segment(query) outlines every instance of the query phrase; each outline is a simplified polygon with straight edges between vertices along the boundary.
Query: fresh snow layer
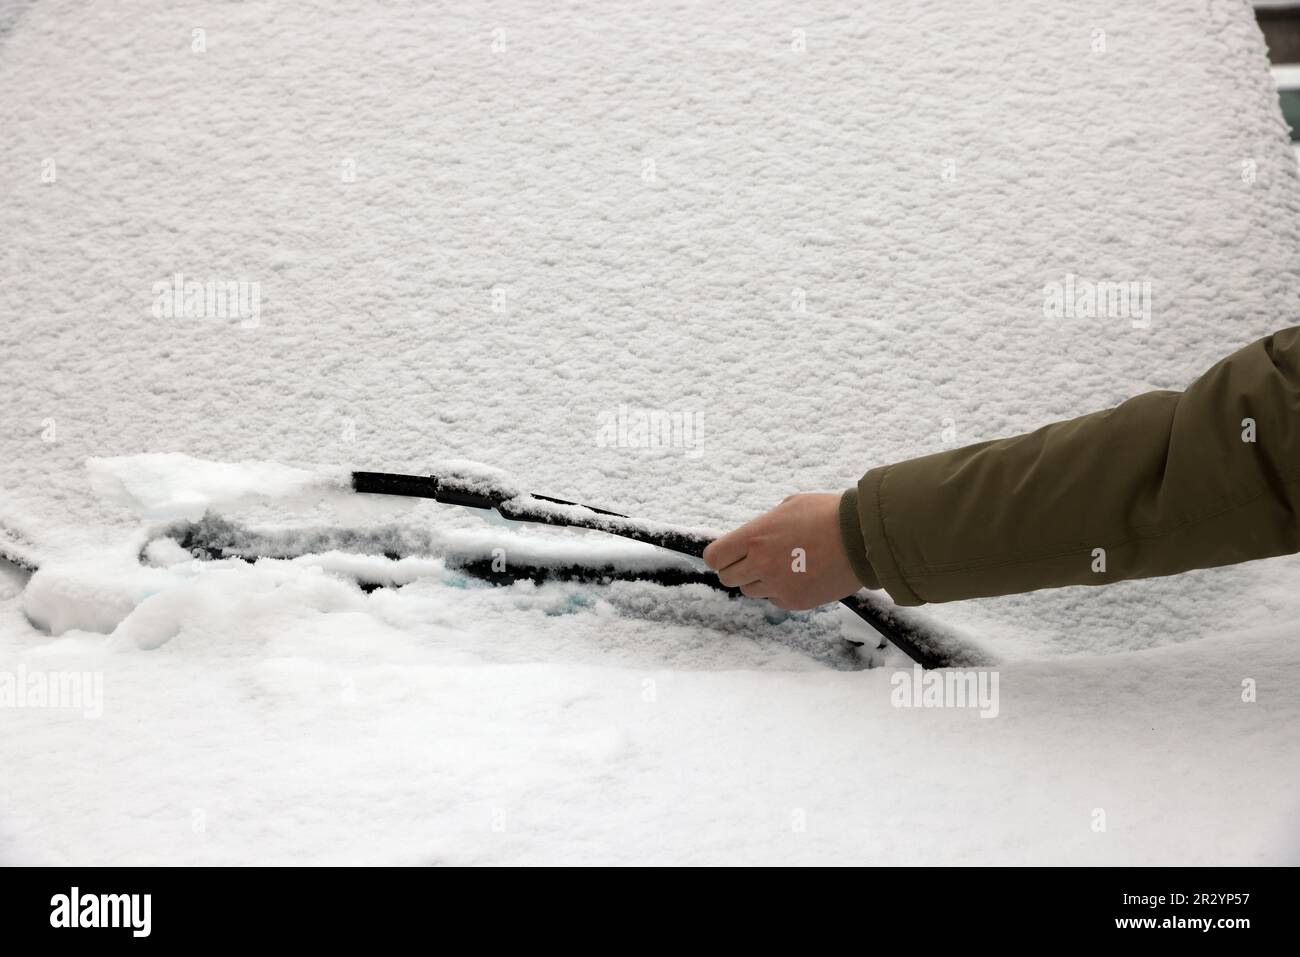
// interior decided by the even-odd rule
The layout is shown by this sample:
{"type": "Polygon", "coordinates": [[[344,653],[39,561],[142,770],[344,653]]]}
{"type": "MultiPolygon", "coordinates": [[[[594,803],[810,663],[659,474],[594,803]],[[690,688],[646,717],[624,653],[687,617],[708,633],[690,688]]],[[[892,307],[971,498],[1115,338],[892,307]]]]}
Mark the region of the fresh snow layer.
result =
{"type": "Polygon", "coordinates": [[[875,465],[1039,427],[1153,389],[1177,389],[1231,350],[1292,322],[1300,269],[1300,182],[1257,26],[1236,0],[1086,0],[1068,4],[965,0],[960,8],[915,2],[715,3],[678,17],[647,0],[610,4],[204,3],[40,1],[0,17],[0,236],[0,409],[0,545],[43,560],[37,576],[0,562],[0,680],[78,670],[103,677],[102,717],[49,707],[1,708],[0,862],[290,862],[1298,862],[1296,558],[1099,589],[1071,589],[926,609],[1002,658],[1000,715],[890,707],[897,655],[845,650],[868,630],[837,608],[793,616],[696,588],[478,585],[431,557],[395,564],[336,551],[287,562],[201,564],[158,544],[139,562],[150,523],[216,506],[270,527],[408,527],[442,544],[596,548],[599,536],[491,527],[461,509],[333,494],[297,472],[321,463],[418,474],[449,458],[492,464],[535,491],[668,522],[726,529],[798,490],[841,489],[875,465]],[[1152,323],[1044,319],[1043,287],[1066,277],[1153,283],[1152,323]],[[179,273],[183,281],[258,283],[257,317],[158,318],[153,306],[179,273]],[[365,595],[358,570],[406,584],[365,595]]]}
{"type": "MultiPolygon", "coordinates": [[[[0,793],[0,860],[39,864],[270,863],[950,863],[1299,864],[1296,740],[1300,649],[1290,628],[1235,633],[1154,652],[1004,666],[996,719],[968,710],[892,707],[894,667],[864,669],[829,647],[816,659],[805,650],[827,633],[825,612],[767,626],[757,603],[719,612],[714,595],[630,586],[593,591],[557,585],[500,590],[434,581],[366,594],[338,579],[287,562],[212,568],[142,604],[110,638],[77,631],[52,640],[27,635],[11,669],[102,675],[101,697],[86,709],[14,708],[5,714],[6,787],[0,793]],[[1241,701],[1244,678],[1258,681],[1258,701],[1241,701]]],[[[24,635],[13,601],[0,605],[6,634],[24,635]]]]}
{"type": "MultiPolygon", "coordinates": [[[[728,528],[798,490],[841,489],[878,464],[1030,429],[1156,388],[1179,388],[1225,353],[1294,320],[1300,187],[1258,28],[1237,0],[1087,0],[1072,4],[964,1],[957,30],[945,4],[832,2],[797,12],[775,1],[711,4],[683,22],[648,0],[554,8],[536,0],[454,7],[397,2],[95,3],[47,0],[25,8],[0,47],[0,103],[3,260],[0,485],[23,517],[45,532],[127,523],[127,512],[88,493],[84,459],[172,451],[216,461],[335,462],[362,469],[416,471],[438,457],[485,461],[527,481],[529,490],[673,522],[728,528]],[[1152,280],[1152,324],[1043,318],[1043,287],[1071,273],[1094,280],[1152,280]],[[176,277],[260,283],[260,321],[154,317],[155,286],[176,277]],[[650,413],[677,414],[679,446],[649,447],[638,424],[650,413]],[[204,29],[206,52],[192,51],[194,29],[204,29]]],[[[1277,593],[1300,565],[1290,560],[1102,591],[1082,588],[949,606],[943,616],[1024,655],[1089,653],[1149,647],[1277,621],[1300,603],[1277,593]]]]}
{"type": "Polygon", "coordinates": [[[315,492],[347,492],[349,473],[345,470],[323,473],[267,462],[226,463],[203,461],[178,452],[89,459],[86,464],[91,488],[103,499],[126,507],[142,517],[200,519],[207,511],[228,509],[252,499],[299,500],[315,492]]]}

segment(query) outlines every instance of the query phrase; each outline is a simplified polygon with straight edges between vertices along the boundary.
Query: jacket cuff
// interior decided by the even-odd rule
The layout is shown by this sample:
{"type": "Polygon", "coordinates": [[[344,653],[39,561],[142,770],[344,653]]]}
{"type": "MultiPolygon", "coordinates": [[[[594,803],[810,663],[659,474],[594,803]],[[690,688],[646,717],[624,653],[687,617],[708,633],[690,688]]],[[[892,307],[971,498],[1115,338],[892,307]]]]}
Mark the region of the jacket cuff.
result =
{"type": "Polygon", "coordinates": [[[839,508],[839,527],[842,542],[850,564],[859,582],[868,589],[879,589],[881,584],[868,559],[865,541],[863,536],[859,518],[858,499],[858,489],[854,487],[845,491],[841,498],[839,508]]]}
{"type": "Polygon", "coordinates": [[[858,524],[871,567],[879,581],[879,586],[884,588],[896,604],[903,606],[914,606],[926,603],[903,578],[890,543],[886,526],[885,506],[882,488],[892,466],[885,466],[871,471],[862,477],[857,486],[857,502],[858,524]]]}

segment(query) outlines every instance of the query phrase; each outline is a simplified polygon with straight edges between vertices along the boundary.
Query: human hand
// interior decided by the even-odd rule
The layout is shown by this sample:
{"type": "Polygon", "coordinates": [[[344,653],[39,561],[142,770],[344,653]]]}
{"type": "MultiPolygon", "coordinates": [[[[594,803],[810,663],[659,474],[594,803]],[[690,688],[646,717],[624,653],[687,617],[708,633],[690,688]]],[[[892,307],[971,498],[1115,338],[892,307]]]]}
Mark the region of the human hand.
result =
{"type": "Polygon", "coordinates": [[[845,551],[839,529],[840,493],[806,493],[789,496],[781,504],[711,543],[702,554],[707,566],[718,572],[722,584],[739,588],[748,597],[764,597],[785,610],[804,610],[848,596],[861,588],[845,551]]]}

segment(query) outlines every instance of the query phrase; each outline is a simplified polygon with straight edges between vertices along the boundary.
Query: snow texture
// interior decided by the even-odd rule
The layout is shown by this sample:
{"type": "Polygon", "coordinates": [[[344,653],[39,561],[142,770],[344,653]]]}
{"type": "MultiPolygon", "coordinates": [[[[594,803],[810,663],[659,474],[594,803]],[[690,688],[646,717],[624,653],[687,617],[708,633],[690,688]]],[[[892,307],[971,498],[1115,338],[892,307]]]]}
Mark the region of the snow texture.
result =
{"type": "Polygon", "coordinates": [[[185,518],[198,521],[208,510],[218,511],[242,504],[251,499],[269,498],[292,501],[331,490],[349,496],[349,471],[344,469],[325,474],[268,462],[240,463],[207,462],[178,453],[87,459],[90,487],[103,499],[129,508],[137,514],[149,518],[185,518]]]}
{"type": "MultiPolygon", "coordinates": [[[[332,552],[295,561],[197,563],[160,545],[138,562],[149,529],[124,501],[173,517],[216,503],[253,523],[408,525],[437,535],[515,535],[434,503],[388,502],[339,518],[357,495],[251,500],[213,472],[174,496],[177,454],[220,463],[273,462],[317,476],[340,467],[420,473],[449,458],[491,463],[530,490],[673,523],[725,529],[799,490],[844,488],[870,467],[1108,407],[1141,390],[1180,388],[1222,355],[1295,320],[1300,181],[1250,6],[1234,0],[1003,1],[678,4],[163,3],[39,0],[0,13],[0,233],[7,237],[0,276],[0,525],[25,533],[0,539],[47,562],[32,578],[6,565],[0,581],[0,679],[21,669],[102,674],[102,717],[40,706],[1,708],[0,861],[30,863],[295,862],[1300,863],[1296,558],[1153,581],[942,606],[927,612],[990,646],[1002,660],[1000,716],[890,706],[896,654],[877,655],[865,626],[839,609],[792,616],[695,587],[475,584],[433,557],[396,572],[408,585],[364,594],[346,572],[371,560],[332,552]],[[1152,320],[1044,318],[1044,287],[1065,278],[1152,282],[1152,320]],[[241,284],[237,315],[176,317],[166,297],[183,282],[241,284]],[[154,485],[114,474],[105,459],[156,454],[154,485]]],[[[562,533],[540,528],[510,546],[548,548],[562,533]]],[[[268,477],[285,491],[304,475],[279,470],[268,477]]]]}

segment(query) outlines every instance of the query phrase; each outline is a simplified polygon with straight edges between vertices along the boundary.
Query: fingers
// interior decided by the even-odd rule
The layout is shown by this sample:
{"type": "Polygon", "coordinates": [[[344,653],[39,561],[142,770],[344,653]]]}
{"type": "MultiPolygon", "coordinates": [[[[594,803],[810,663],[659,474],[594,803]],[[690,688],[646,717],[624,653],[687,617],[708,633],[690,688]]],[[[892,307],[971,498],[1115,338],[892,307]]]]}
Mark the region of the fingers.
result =
{"type": "Polygon", "coordinates": [[[709,544],[701,556],[725,587],[738,590],[747,597],[768,599],[774,606],[787,610],[807,610],[855,591],[859,583],[844,551],[839,528],[840,496],[836,493],[806,493],[787,497],[781,504],[709,544]],[[809,568],[808,555],[815,556],[814,568],[809,568]]]}
{"type": "Polygon", "coordinates": [[[754,562],[746,557],[718,571],[719,579],[723,585],[730,587],[741,587],[757,581],[762,577],[756,569],[754,562]]]}
{"type": "Polygon", "coordinates": [[[745,557],[747,550],[747,537],[744,526],[735,530],[717,539],[707,546],[702,554],[702,558],[709,567],[716,571],[723,569],[739,561],[745,557]]]}
{"type": "Polygon", "coordinates": [[[766,598],[769,594],[768,589],[760,579],[760,575],[755,566],[746,556],[748,545],[747,529],[743,526],[716,540],[705,549],[702,557],[708,566],[718,572],[720,582],[727,587],[738,587],[745,596],[752,598],[766,598]]]}

